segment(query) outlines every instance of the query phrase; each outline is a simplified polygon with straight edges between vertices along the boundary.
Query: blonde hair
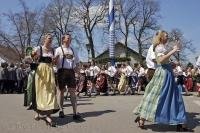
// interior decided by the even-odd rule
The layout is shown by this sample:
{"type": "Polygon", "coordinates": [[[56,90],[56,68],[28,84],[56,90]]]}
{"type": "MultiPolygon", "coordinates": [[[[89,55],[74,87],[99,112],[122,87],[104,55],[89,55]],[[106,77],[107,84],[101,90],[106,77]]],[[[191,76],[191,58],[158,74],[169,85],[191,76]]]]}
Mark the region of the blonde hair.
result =
{"type": "Polygon", "coordinates": [[[165,34],[169,34],[167,32],[163,30],[159,30],[155,35],[153,38],[152,43],[154,45],[154,49],[158,44],[161,44],[163,40],[165,34]]]}

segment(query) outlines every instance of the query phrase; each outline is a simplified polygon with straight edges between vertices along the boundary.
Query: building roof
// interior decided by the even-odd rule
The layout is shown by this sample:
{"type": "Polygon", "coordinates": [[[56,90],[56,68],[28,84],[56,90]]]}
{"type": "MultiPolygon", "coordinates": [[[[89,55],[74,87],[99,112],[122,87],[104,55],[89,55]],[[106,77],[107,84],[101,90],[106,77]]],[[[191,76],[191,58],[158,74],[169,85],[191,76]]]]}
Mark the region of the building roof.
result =
{"type": "Polygon", "coordinates": [[[19,55],[17,53],[13,48],[8,47],[1,45],[0,46],[0,58],[1,58],[5,61],[9,62],[13,62],[14,63],[20,61],[19,55]]]}
{"type": "MultiPolygon", "coordinates": [[[[108,53],[109,55],[109,49],[106,49],[106,50],[97,56],[96,59],[101,58],[101,56],[108,53]]],[[[115,47],[123,47],[125,50],[126,47],[123,43],[119,42],[118,41],[115,45],[115,47]]],[[[136,54],[134,55],[139,55],[139,53],[132,49],[128,47],[127,48],[128,52],[131,53],[136,54]]],[[[144,55],[143,57],[142,55],[143,59],[145,59],[144,55]]]]}

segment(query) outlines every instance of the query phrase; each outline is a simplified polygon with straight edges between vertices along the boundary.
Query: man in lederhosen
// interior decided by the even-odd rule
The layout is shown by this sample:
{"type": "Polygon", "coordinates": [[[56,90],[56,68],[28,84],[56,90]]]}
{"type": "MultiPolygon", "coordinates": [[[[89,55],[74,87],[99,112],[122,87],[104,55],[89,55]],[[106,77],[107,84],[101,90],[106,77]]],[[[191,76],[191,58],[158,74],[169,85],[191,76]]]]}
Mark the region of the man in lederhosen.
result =
{"type": "Polygon", "coordinates": [[[73,119],[76,120],[80,119],[81,118],[80,115],[77,114],[77,103],[75,91],[76,91],[75,70],[76,71],[78,71],[78,67],[79,59],[77,55],[71,46],[71,35],[69,34],[65,34],[62,38],[62,45],[55,50],[55,58],[57,65],[57,79],[59,88],[57,89],[58,99],[57,98],[58,102],[60,108],[59,117],[63,118],[64,116],[63,106],[64,98],[64,93],[67,87],[70,94],[70,99],[72,104],[73,110],[73,119]]]}

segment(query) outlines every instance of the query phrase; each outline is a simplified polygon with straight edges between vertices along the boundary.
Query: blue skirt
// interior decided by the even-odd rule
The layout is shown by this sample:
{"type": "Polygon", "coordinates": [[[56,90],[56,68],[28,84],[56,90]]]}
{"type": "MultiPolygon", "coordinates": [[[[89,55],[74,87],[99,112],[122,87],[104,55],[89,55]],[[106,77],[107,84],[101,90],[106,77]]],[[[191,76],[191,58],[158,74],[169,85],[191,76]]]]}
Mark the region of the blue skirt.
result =
{"type": "Polygon", "coordinates": [[[181,91],[178,87],[175,81],[175,76],[174,78],[173,70],[170,64],[167,64],[159,66],[162,67],[165,71],[164,81],[161,89],[160,96],[158,102],[157,108],[155,116],[155,123],[169,124],[172,125],[182,124],[186,123],[186,113],[184,103],[182,96],[181,91]]]}

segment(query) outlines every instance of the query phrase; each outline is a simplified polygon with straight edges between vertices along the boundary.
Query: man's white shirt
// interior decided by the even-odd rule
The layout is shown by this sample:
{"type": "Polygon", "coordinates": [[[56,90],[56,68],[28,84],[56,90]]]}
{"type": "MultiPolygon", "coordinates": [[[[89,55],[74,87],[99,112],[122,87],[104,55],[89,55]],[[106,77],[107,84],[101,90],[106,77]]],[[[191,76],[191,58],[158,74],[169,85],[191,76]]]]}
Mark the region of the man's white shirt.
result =
{"type": "Polygon", "coordinates": [[[126,67],[127,71],[126,69],[126,75],[127,77],[132,76],[133,70],[131,66],[127,65],[126,67]]]}
{"type": "Polygon", "coordinates": [[[176,69],[178,75],[183,75],[183,71],[181,67],[182,66],[177,66],[176,69]]]}
{"type": "Polygon", "coordinates": [[[90,76],[90,71],[88,67],[85,71],[86,76],[90,76]]]}
{"type": "Polygon", "coordinates": [[[152,61],[156,59],[155,54],[155,52],[153,50],[153,46],[152,44],[148,50],[146,58],[146,63],[148,68],[155,69],[156,69],[156,63],[152,61]]]}
{"type": "Polygon", "coordinates": [[[145,76],[145,69],[142,67],[139,68],[138,77],[145,76]]]}
{"type": "Polygon", "coordinates": [[[100,68],[97,66],[90,66],[89,71],[90,69],[90,76],[98,76],[96,75],[100,72],[100,68]]]}
{"type": "Polygon", "coordinates": [[[117,71],[115,67],[114,66],[110,66],[108,69],[107,73],[110,77],[114,77],[117,71]]]}
{"type": "MultiPolygon", "coordinates": [[[[73,48],[73,52],[71,47],[65,48],[67,47],[62,47],[65,55],[67,54],[75,56],[71,59],[69,59],[65,58],[64,61],[63,68],[69,69],[73,69],[75,68],[77,63],[79,63],[79,59],[75,51],[74,50],[73,48]]],[[[62,68],[63,58],[63,53],[61,47],[58,47],[55,51],[55,57],[59,56],[58,63],[57,62],[57,67],[58,69],[62,68]]]]}

